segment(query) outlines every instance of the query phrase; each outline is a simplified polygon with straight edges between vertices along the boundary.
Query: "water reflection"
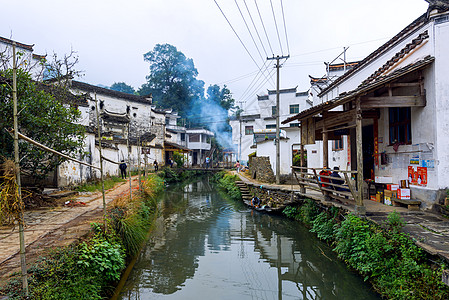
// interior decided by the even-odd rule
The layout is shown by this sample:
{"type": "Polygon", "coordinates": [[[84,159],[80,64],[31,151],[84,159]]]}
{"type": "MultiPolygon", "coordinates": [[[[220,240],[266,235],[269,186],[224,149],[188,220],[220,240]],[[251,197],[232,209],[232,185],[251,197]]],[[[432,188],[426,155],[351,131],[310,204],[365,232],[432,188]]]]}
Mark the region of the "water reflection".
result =
{"type": "Polygon", "coordinates": [[[162,298],[187,299],[379,299],[360,278],[348,271],[344,264],[337,260],[334,253],[324,244],[319,242],[305,229],[295,222],[282,218],[259,213],[248,209],[241,204],[223,199],[205,179],[185,186],[172,186],[165,195],[155,234],[143,250],[121,294],[121,299],[157,299],[162,298]]]}

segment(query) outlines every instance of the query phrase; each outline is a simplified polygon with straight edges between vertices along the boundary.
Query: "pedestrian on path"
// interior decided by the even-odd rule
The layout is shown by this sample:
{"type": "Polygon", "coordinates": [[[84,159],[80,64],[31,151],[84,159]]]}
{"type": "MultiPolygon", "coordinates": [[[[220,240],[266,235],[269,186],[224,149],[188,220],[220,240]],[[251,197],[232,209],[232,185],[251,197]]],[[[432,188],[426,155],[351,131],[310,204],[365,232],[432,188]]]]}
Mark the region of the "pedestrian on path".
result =
{"type": "Polygon", "coordinates": [[[210,162],[210,158],[207,156],[205,160],[206,164],[206,169],[210,168],[209,167],[210,162]]]}
{"type": "Polygon", "coordinates": [[[156,173],[158,170],[158,163],[156,159],[153,164],[154,164],[154,167],[156,173]]]}
{"type": "Polygon", "coordinates": [[[120,166],[119,164],[119,168],[121,172],[121,178],[124,179],[126,178],[126,172],[127,166],[125,162],[123,161],[125,160],[122,160],[120,166]]]}
{"type": "Polygon", "coordinates": [[[238,174],[240,170],[240,163],[237,159],[236,165],[235,163],[235,167],[237,171],[238,174]]]}

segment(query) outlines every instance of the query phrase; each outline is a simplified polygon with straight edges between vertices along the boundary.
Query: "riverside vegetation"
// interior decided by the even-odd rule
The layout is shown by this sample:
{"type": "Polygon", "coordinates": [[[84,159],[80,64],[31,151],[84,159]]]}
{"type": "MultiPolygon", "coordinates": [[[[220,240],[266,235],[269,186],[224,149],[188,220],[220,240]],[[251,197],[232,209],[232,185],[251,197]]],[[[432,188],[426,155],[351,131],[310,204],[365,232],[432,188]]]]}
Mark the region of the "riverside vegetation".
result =
{"type": "MultiPolygon", "coordinates": [[[[449,288],[441,281],[443,269],[447,266],[439,259],[431,256],[415,245],[414,241],[407,234],[400,232],[405,223],[398,212],[394,212],[389,215],[386,222],[381,226],[352,214],[348,214],[336,207],[319,207],[316,202],[306,198],[300,206],[289,206],[284,209],[283,215],[301,222],[320,239],[328,243],[342,260],[351,268],[358,272],[367,281],[384,297],[388,299],[449,299],[449,288]]],[[[241,200],[240,192],[235,183],[238,177],[225,172],[216,173],[213,179],[217,182],[219,187],[235,200],[241,200]]]]}
{"type": "Polygon", "coordinates": [[[367,280],[371,282],[373,287],[384,297],[390,299],[449,299],[449,287],[441,282],[442,272],[445,267],[444,263],[436,258],[432,257],[414,244],[413,240],[401,230],[405,223],[397,212],[391,213],[385,223],[381,227],[366,219],[350,214],[344,215],[337,207],[332,207],[326,210],[320,209],[313,200],[306,199],[301,207],[287,207],[283,212],[287,217],[296,219],[309,228],[311,232],[316,233],[318,238],[325,241],[331,245],[338,256],[367,280]]]}
{"type": "MultiPolygon", "coordinates": [[[[143,180],[143,191],[134,193],[131,201],[129,194],[116,199],[108,205],[107,224],[105,229],[103,223],[92,223],[90,233],[82,242],[64,247],[51,250],[45,255],[40,257],[29,269],[29,283],[30,299],[103,299],[109,297],[119,279],[128,259],[136,255],[141,246],[146,239],[157,209],[157,194],[164,189],[164,180],[157,175],[151,174],[143,180]]],[[[6,286],[0,290],[0,295],[6,295],[11,299],[25,299],[21,286],[20,274],[15,274],[6,286]]]]}

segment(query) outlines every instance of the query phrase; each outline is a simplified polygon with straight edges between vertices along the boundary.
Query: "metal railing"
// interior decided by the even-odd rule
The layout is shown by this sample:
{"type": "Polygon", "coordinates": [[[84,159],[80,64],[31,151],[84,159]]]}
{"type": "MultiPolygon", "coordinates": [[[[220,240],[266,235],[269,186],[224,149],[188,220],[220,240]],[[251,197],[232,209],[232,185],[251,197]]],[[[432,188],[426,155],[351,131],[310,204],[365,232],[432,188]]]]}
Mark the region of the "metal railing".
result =
{"type": "Polygon", "coordinates": [[[357,197],[357,193],[355,181],[351,177],[352,174],[357,174],[357,171],[353,171],[335,170],[341,177],[336,177],[324,174],[319,174],[324,170],[332,171],[330,169],[301,167],[292,166],[292,172],[300,187],[301,194],[307,194],[307,189],[321,192],[325,198],[332,198],[341,201],[351,200],[356,201],[357,197]]]}

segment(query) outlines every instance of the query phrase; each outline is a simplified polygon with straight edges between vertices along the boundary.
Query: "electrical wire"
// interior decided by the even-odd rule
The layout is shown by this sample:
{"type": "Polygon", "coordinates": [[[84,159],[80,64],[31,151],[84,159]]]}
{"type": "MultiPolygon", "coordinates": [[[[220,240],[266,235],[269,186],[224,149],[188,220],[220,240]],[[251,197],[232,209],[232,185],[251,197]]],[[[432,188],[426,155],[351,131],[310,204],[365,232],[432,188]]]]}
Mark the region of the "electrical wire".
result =
{"type": "Polygon", "coordinates": [[[271,45],[266,29],[260,12],[259,8],[257,4],[257,0],[254,0],[255,5],[258,12],[259,17],[263,27],[268,43],[273,56],[274,56],[274,52],[271,45]]]}
{"type": "Polygon", "coordinates": [[[288,55],[290,55],[290,51],[288,39],[286,24],[284,11],[283,2],[284,1],[280,0],[282,13],[284,26],[285,35],[287,46],[288,55]]]}
{"type": "Polygon", "coordinates": [[[262,56],[258,46],[248,25],[244,16],[241,10],[239,5],[238,4],[237,0],[234,0],[235,3],[242,18],[247,29],[254,44],[257,50],[262,61],[264,61],[264,58],[262,56]]]}
{"type": "Polygon", "coordinates": [[[226,20],[234,33],[237,37],[244,48],[253,61],[259,69],[260,70],[261,70],[260,66],[257,63],[254,58],[251,54],[246,46],[243,42],[242,40],[232,25],[229,20],[226,16],[224,12],[221,8],[217,1],[215,0],[214,1],[215,3],[226,20]]]}
{"type": "Polygon", "coordinates": [[[260,43],[265,53],[266,57],[268,57],[268,54],[263,43],[254,21],[252,17],[251,13],[248,6],[246,2],[246,0],[243,0],[244,3],[246,8],[251,21],[258,37],[260,43]]]}
{"type": "Polygon", "coordinates": [[[283,56],[283,50],[281,41],[279,32],[277,23],[274,10],[272,0],[270,0],[271,8],[273,15],[273,17],[274,21],[277,34],[280,47],[282,56],[283,56]]]}

